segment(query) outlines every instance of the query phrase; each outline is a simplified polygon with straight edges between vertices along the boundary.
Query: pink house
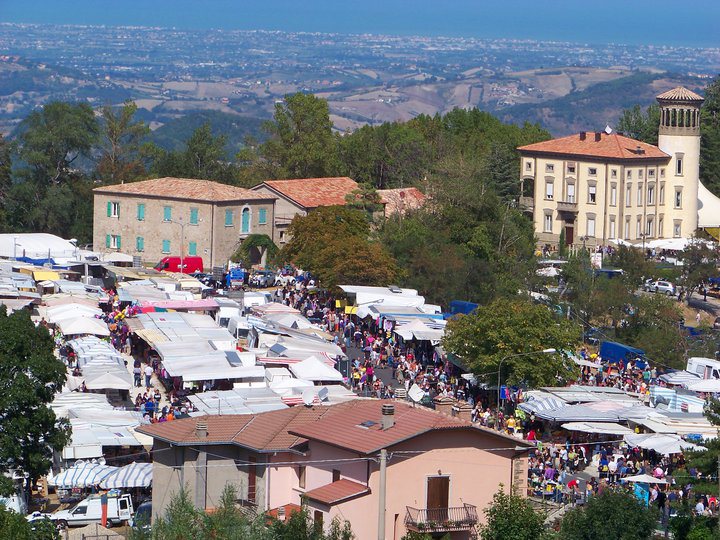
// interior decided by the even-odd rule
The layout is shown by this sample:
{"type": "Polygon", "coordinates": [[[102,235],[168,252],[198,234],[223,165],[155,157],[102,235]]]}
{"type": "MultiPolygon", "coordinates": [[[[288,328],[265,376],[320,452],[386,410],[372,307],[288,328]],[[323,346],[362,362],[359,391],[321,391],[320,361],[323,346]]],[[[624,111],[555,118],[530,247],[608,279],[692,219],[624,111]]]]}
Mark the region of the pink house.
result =
{"type": "Polygon", "coordinates": [[[315,521],[328,525],[334,517],[349,521],[358,540],[383,538],[398,540],[410,530],[450,536],[454,539],[473,538],[486,507],[501,484],[520,494],[525,494],[528,443],[472,424],[468,421],[422,407],[415,407],[403,402],[380,400],[356,400],[331,406],[296,408],[253,415],[216,416],[182,420],[141,428],[155,438],[156,456],[153,481],[153,510],[162,512],[172,492],[184,484],[190,488],[197,506],[208,508],[228,482],[237,485],[244,503],[251,498],[259,512],[305,504],[315,521]]]}

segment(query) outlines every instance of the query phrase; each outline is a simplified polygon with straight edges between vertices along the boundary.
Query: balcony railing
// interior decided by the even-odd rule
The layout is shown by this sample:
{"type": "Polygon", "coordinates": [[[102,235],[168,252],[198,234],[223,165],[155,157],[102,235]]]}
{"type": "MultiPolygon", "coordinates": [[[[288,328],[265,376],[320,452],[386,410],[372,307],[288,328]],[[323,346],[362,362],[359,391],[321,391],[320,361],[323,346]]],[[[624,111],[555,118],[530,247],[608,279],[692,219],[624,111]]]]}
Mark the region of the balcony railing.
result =
{"type": "Polygon", "coordinates": [[[406,507],[405,525],[408,530],[418,532],[438,532],[443,533],[448,532],[469,530],[475,527],[478,521],[477,510],[474,505],[465,504],[461,507],[454,507],[430,509],[421,509],[406,507]]]}
{"type": "Polygon", "coordinates": [[[519,205],[521,210],[528,210],[532,211],[534,208],[534,197],[528,196],[521,196],[519,199],[519,205]]]}
{"type": "Polygon", "coordinates": [[[578,203],[574,202],[557,201],[557,210],[563,212],[571,212],[578,213],[578,203]]]}

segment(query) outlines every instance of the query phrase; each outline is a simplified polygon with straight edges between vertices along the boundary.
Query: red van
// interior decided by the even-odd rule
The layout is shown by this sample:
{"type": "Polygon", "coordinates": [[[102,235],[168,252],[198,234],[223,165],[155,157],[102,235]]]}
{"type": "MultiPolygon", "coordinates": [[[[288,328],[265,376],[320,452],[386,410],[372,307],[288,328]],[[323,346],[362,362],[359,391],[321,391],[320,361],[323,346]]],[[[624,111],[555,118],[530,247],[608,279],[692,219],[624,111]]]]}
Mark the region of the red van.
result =
{"type": "Polygon", "coordinates": [[[181,272],[187,274],[191,274],[197,272],[203,272],[203,262],[202,257],[196,256],[185,256],[182,260],[182,271],[181,268],[181,258],[178,256],[163,257],[155,266],[155,270],[170,272],[181,272]]]}

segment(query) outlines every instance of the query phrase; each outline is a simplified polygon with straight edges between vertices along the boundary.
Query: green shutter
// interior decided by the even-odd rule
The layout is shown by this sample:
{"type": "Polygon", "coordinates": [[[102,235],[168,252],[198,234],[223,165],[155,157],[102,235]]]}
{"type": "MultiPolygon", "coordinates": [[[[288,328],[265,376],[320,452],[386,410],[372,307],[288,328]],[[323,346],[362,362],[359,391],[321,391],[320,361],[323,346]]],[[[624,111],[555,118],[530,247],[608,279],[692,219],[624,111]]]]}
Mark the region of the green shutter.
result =
{"type": "Polygon", "coordinates": [[[117,235],[117,249],[120,249],[121,247],[121,236],[119,235],[117,235]]]}
{"type": "Polygon", "coordinates": [[[225,210],[225,226],[232,226],[233,224],[233,211],[231,210],[225,210]]]}
{"type": "Polygon", "coordinates": [[[112,202],[108,201],[107,204],[107,217],[112,217],[112,202]]]}
{"type": "Polygon", "coordinates": [[[110,248],[111,244],[111,236],[112,235],[108,234],[106,236],[106,248],[110,248]]]}
{"type": "Polygon", "coordinates": [[[163,210],[163,220],[166,221],[171,221],[172,217],[172,207],[168,206],[165,206],[163,210]]]}
{"type": "Polygon", "coordinates": [[[163,240],[162,243],[162,252],[165,253],[170,253],[170,241],[168,240],[163,240]]]}
{"type": "Polygon", "coordinates": [[[137,219],[140,221],[144,221],[145,217],[145,204],[140,202],[137,206],[137,219]]]}
{"type": "Polygon", "coordinates": [[[263,208],[262,208],[260,209],[259,210],[258,219],[258,223],[261,224],[266,224],[267,220],[267,210],[263,208]]]}
{"type": "Polygon", "coordinates": [[[198,209],[196,208],[191,208],[190,211],[190,224],[195,225],[199,224],[198,223],[198,209]]]}
{"type": "Polygon", "coordinates": [[[137,237],[136,240],[136,250],[140,252],[144,251],[144,238],[142,237],[137,237]]]}
{"type": "Polygon", "coordinates": [[[189,245],[188,254],[192,256],[196,256],[197,254],[197,243],[195,242],[189,242],[189,245]]]}

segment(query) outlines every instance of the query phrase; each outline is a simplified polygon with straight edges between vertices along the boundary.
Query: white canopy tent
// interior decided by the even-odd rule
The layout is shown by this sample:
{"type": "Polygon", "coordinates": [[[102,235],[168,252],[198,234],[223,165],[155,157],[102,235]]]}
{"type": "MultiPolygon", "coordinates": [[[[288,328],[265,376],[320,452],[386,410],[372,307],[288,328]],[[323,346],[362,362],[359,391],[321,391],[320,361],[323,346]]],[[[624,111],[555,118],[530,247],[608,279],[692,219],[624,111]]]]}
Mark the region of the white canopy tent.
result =
{"type": "Polygon", "coordinates": [[[343,375],[337,370],[329,366],[325,362],[314,356],[312,356],[302,361],[291,365],[290,364],[289,369],[297,378],[315,382],[343,382],[343,375]]]}
{"type": "Polygon", "coordinates": [[[683,440],[679,435],[651,433],[653,434],[630,434],[624,435],[624,440],[630,445],[657,452],[664,455],[668,455],[681,453],[685,450],[692,450],[701,451],[705,448],[683,440]]]}
{"type": "Polygon", "coordinates": [[[633,431],[629,428],[616,423],[594,422],[571,422],[561,425],[564,430],[575,431],[594,434],[619,435],[633,434],[633,431]]]}
{"type": "Polygon", "coordinates": [[[641,474],[639,475],[629,476],[621,479],[624,482],[644,483],[649,484],[666,484],[666,481],[646,474],[641,474]]]}
{"type": "Polygon", "coordinates": [[[94,317],[102,315],[102,310],[96,307],[91,306],[84,303],[67,303],[46,308],[46,311],[48,322],[55,324],[65,319],[69,319],[81,317],[94,317]]]}
{"type": "Polygon", "coordinates": [[[105,489],[136,488],[142,488],[150,486],[152,482],[152,463],[141,463],[135,462],[120,468],[116,471],[103,479],[100,483],[100,488],[105,489]]]}
{"type": "Polygon", "coordinates": [[[85,385],[87,389],[92,390],[117,389],[118,390],[128,390],[132,389],[133,385],[132,377],[127,371],[123,372],[118,370],[110,370],[108,371],[92,371],[85,376],[85,385]]]}
{"type": "Polygon", "coordinates": [[[98,484],[105,478],[119,469],[119,468],[96,463],[78,462],[72,467],[64,471],[53,477],[48,479],[48,483],[59,488],[65,488],[65,489],[77,487],[81,488],[94,486],[98,484]]]}
{"type": "Polygon", "coordinates": [[[58,324],[60,330],[63,335],[84,335],[109,336],[110,332],[106,323],[99,319],[84,317],[77,317],[79,318],[61,320],[58,324]]]}
{"type": "Polygon", "coordinates": [[[704,380],[700,380],[696,382],[689,382],[687,386],[688,390],[696,392],[716,393],[720,392],[720,379],[708,379],[704,380]]]}
{"type": "Polygon", "coordinates": [[[720,227],[720,199],[712,193],[700,182],[698,188],[698,227],[703,228],[715,228],[720,227]]]}

